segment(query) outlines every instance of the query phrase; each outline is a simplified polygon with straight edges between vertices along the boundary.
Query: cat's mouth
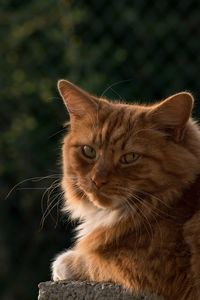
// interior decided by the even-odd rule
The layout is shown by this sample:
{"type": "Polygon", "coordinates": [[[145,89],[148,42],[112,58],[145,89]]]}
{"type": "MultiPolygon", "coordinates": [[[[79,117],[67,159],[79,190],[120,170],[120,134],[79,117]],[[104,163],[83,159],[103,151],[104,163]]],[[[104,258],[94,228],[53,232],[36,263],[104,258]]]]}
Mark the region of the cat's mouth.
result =
{"type": "Polygon", "coordinates": [[[79,180],[78,184],[77,184],[82,191],[86,196],[91,203],[92,201],[92,204],[99,208],[106,209],[115,209],[122,205],[121,197],[119,197],[119,193],[117,193],[116,196],[113,190],[112,193],[108,192],[107,194],[106,188],[104,188],[100,189],[96,188],[87,182],[79,180]]]}
{"type": "Polygon", "coordinates": [[[89,200],[90,201],[96,206],[99,208],[111,208],[113,205],[113,200],[111,196],[106,194],[106,192],[101,190],[96,189],[88,187],[89,186],[80,185],[80,186],[82,190],[85,194],[89,200]]]}
{"type": "Polygon", "coordinates": [[[111,208],[113,206],[113,202],[111,198],[111,197],[106,196],[106,194],[99,192],[90,192],[92,193],[87,193],[87,195],[89,199],[93,204],[99,208],[111,208]]]}
{"type": "Polygon", "coordinates": [[[113,210],[119,208],[117,207],[121,206],[121,205],[119,197],[118,197],[114,195],[107,195],[106,192],[101,191],[97,190],[93,191],[85,191],[85,193],[90,201],[97,207],[100,208],[105,209],[109,209],[113,210]]]}

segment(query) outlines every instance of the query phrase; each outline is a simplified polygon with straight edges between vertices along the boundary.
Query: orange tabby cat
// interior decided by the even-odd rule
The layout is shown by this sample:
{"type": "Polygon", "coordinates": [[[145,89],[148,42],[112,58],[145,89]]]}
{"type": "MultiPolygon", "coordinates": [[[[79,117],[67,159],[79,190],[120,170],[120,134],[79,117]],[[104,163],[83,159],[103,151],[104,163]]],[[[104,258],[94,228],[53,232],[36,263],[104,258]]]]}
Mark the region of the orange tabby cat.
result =
{"type": "Polygon", "coordinates": [[[57,256],[52,266],[53,280],[73,279],[77,280],[110,281],[121,285],[135,292],[145,291],[155,293],[169,300],[193,300],[200,299],[200,194],[200,130],[198,126],[190,117],[193,106],[193,98],[190,93],[184,92],[176,94],[159,103],[148,105],[114,103],[94,97],[67,81],[61,80],[58,84],[58,88],[70,115],[70,131],[64,139],[63,150],[63,174],[62,186],[65,193],[64,209],[71,214],[72,219],[80,219],[80,224],[77,229],[77,239],[73,248],[57,256]]]}

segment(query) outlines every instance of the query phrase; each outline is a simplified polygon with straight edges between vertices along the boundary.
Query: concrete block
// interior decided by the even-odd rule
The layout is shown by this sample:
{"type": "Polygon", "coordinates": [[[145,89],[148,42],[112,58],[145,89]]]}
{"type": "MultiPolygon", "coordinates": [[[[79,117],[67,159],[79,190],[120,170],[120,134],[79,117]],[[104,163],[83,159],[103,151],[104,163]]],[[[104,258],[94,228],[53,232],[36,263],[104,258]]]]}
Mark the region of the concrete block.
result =
{"type": "Polygon", "coordinates": [[[141,295],[131,295],[128,291],[117,285],[114,285],[110,283],[100,283],[88,282],[70,281],[66,281],[54,282],[48,281],[50,282],[43,282],[39,284],[39,293],[38,300],[76,300],[74,299],[81,300],[108,300],[106,299],[113,300],[163,300],[155,295],[139,294],[141,295]]]}

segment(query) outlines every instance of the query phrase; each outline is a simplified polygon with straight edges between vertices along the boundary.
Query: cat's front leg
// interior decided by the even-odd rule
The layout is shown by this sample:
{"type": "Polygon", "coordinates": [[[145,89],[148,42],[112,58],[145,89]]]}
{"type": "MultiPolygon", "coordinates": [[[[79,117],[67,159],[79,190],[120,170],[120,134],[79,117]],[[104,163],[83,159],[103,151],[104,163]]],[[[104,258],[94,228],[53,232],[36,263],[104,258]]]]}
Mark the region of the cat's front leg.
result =
{"type": "Polygon", "coordinates": [[[84,261],[82,257],[77,251],[73,250],[69,250],[67,251],[62,253],[58,255],[52,264],[52,277],[53,281],[66,280],[79,280],[79,279],[83,280],[87,278],[86,270],[84,261]]]}

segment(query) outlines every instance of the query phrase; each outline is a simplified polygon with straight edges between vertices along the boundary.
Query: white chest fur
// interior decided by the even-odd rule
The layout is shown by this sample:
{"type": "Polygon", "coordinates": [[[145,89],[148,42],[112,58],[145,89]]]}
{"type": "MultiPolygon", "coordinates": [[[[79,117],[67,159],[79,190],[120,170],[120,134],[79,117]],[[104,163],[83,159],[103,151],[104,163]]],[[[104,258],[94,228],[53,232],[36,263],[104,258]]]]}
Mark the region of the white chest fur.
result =
{"type": "Polygon", "coordinates": [[[103,209],[99,209],[87,215],[82,222],[77,228],[77,238],[81,239],[82,238],[89,234],[93,231],[99,227],[110,227],[115,224],[120,220],[119,212],[116,210],[110,211],[112,210],[103,209]]]}

